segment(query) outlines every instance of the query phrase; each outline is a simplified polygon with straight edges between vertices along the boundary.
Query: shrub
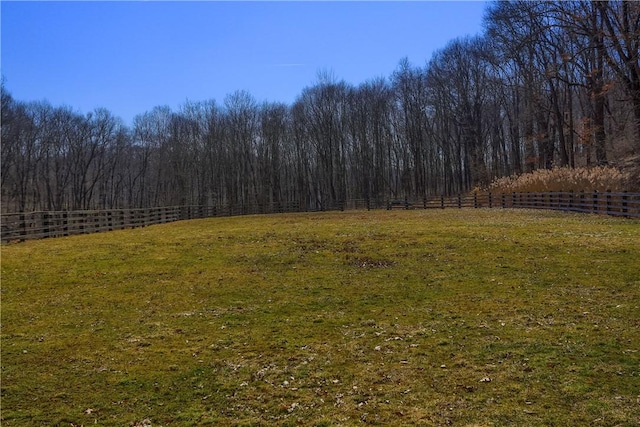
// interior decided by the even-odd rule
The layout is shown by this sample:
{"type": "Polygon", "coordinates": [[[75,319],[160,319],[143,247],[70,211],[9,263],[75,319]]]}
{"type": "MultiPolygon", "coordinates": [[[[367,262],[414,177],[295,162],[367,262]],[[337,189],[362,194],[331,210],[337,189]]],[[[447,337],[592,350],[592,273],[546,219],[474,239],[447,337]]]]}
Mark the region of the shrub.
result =
{"type": "Polygon", "coordinates": [[[617,168],[604,166],[582,168],[558,167],[551,169],[542,169],[527,173],[500,178],[490,184],[486,190],[502,193],[518,192],[575,191],[623,191],[629,189],[631,179],[628,172],[624,172],[617,168]]]}

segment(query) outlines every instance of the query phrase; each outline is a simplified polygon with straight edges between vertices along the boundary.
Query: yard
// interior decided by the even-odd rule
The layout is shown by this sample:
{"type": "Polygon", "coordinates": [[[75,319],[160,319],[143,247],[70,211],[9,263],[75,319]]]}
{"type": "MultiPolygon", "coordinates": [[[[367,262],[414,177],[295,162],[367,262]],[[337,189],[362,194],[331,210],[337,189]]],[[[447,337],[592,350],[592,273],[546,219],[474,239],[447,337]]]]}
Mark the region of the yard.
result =
{"type": "Polygon", "coordinates": [[[376,424],[483,426],[534,425],[640,426],[640,221],[591,215],[521,210],[432,210],[362,211],[270,215],[194,220],[112,232],[2,245],[2,406],[2,426],[68,425],[79,426],[292,425],[326,426],[376,424]]]}

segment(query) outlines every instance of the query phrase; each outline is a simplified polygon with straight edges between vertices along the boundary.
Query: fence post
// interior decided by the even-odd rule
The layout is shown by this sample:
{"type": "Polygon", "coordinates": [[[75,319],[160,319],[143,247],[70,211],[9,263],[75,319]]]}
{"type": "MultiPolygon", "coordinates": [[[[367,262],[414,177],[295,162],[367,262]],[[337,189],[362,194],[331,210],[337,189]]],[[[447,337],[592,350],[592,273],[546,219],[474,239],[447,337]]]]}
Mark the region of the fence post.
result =
{"type": "Polygon", "coordinates": [[[68,212],[66,211],[65,210],[62,214],[61,222],[62,228],[62,234],[63,236],[67,236],[68,234],[68,212]]]}
{"type": "Polygon", "coordinates": [[[579,210],[581,210],[586,211],[587,207],[585,204],[585,194],[584,190],[581,190],[580,193],[579,197],[579,201],[578,206],[579,204],[579,210]]]}
{"type": "Polygon", "coordinates": [[[50,230],[49,213],[47,212],[43,212],[42,215],[43,236],[43,237],[47,238],[50,237],[50,230]]]}
{"type": "Polygon", "coordinates": [[[597,212],[598,210],[598,192],[596,191],[593,192],[592,200],[593,212],[597,212]]]}
{"type": "Polygon", "coordinates": [[[624,191],[622,197],[622,211],[625,217],[627,217],[628,210],[627,205],[628,207],[627,202],[628,198],[627,191],[624,191]]]}
{"type": "Polygon", "coordinates": [[[490,192],[488,192],[488,200],[489,208],[490,208],[494,207],[492,205],[492,193],[490,192]]]}
{"type": "Polygon", "coordinates": [[[474,208],[478,208],[477,195],[476,191],[475,193],[474,191],[474,208]]]}
{"type": "Polygon", "coordinates": [[[501,206],[504,210],[505,206],[505,194],[503,193],[501,193],[501,206]]]}
{"type": "Polygon", "coordinates": [[[79,230],[78,234],[84,234],[86,218],[84,212],[80,211],[76,211],[76,218],[79,218],[79,226],[78,228],[79,230]]]}
{"type": "Polygon", "coordinates": [[[461,196],[459,193],[457,196],[457,204],[459,209],[463,208],[462,207],[462,201],[461,196]]]}
{"type": "Polygon", "coordinates": [[[442,194],[440,197],[440,201],[441,209],[444,209],[445,208],[444,201],[444,197],[442,194]]]}
{"type": "Polygon", "coordinates": [[[26,228],[27,230],[26,222],[26,218],[24,214],[25,213],[22,213],[19,218],[19,230],[20,228],[19,235],[21,241],[22,241],[26,239],[26,228]]]}
{"type": "Polygon", "coordinates": [[[566,207],[564,205],[564,197],[563,192],[556,192],[556,199],[558,207],[559,208],[562,210],[565,210],[562,208],[566,207]]]}
{"type": "Polygon", "coordinates": [[[573,190],[570,190],[569,195],[569,210],[573,210],[574,195],[573,190]]]}
{"type": "Polygon", "coordinates": [[[606,211],[607,215],[609,215],[611,211],[611,190],[607,190],[606,193],[606,211]]]}

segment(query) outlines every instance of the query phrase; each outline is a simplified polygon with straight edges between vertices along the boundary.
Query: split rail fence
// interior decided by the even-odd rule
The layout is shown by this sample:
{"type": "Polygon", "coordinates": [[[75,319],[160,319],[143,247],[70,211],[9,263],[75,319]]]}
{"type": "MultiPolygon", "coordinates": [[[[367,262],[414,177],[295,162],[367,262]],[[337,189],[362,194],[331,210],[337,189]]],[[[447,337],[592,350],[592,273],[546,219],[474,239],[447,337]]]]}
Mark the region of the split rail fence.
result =
{"type": "MultiPolygon", "coordinates": [[[[15,213],[1,214],[1,242],[47,238],[101,232],[159,224],[183,220],[213,217],[276,213],[312,211],[319,209],[303,209],[296,203],[282,205],[220,206],[186,206],[133,209],[15,213]]],[[[408,209],[485,208],[510,208],[547,209],[640,218],[640,193],[588,192],[545,192],[543,193],[514,193],[506,194],[478,193],[448,197],[443,196],[425,199],[421,201],[392,201],[350,200],[320,210],[384,209],[391,205],[408,209]]]]}

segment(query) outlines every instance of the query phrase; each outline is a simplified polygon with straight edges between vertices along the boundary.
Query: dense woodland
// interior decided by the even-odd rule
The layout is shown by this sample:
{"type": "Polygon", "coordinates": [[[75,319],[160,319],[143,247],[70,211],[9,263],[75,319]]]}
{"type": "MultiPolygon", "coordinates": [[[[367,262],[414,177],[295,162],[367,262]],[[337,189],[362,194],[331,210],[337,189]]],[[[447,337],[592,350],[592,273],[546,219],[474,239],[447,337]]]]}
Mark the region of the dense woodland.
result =
{"type": "Polygon", "coordinates": [[[456,194],[484,186],[497,177],[555,167],[611,164],[620,167],[637,167],[640,151],[640,2],[605,1],[520,2],[500,1],[487,7],[483,35],[453,40],[419,67],[401,59],[394,73],[353,86],[326,72],[320,72],[316,81],[303,90],[292,105],[274,102],[259,103],[248,92],[234,92],[221,101],[188,102],[177,111],[162,106],[136,116],[130,128],[108,110],[99,108],[85,115],[44,102],[24,102],[13,98],[3,80],[1,120],[1,190],[3,211],[94,209],[180,205],[299,203],[303,207],[319,209],[347,199],[383,200],[401,198],[420,199],[438,194],[456,194]]]}

